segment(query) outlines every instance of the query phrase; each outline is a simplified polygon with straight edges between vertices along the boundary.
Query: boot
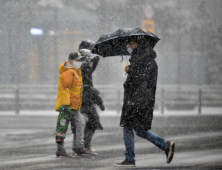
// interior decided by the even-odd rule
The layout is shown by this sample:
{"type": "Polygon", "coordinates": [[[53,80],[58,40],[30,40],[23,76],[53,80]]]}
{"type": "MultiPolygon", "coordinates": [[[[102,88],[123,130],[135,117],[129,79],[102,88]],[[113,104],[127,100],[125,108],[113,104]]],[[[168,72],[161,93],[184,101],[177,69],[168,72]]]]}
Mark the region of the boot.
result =
{"type": "Polygon", "coordinates": [[[64,148],[64,143],[62,142],[57,142],[57,149],[56,156],[58,157],[62,156],[63,157],[70,157],[68,158],[72,157],[68,154],[66,152],[64,148]]]}

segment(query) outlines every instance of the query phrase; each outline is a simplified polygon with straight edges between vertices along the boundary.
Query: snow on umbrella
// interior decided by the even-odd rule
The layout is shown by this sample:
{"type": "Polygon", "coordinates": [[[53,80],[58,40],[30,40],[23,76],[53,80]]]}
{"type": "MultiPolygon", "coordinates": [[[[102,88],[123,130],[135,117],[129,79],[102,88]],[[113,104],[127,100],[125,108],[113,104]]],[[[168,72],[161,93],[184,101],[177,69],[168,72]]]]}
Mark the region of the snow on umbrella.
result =
{"type": "Polygon", "coordinates": [[[101,36],[92,49],[92,53],[100,55],[104,57],[115,56],[126,55],[130,55],[127,51],[126,46],[126,42],[130,40],[138,40],[136,41],[143,45],[148,45],[152,47],[153,48],[160,39],[154,34],[148,31],[145,31],[139,28],[130,28],[128,29],[120,29],[114,32],[108,33],[101,36]]]}

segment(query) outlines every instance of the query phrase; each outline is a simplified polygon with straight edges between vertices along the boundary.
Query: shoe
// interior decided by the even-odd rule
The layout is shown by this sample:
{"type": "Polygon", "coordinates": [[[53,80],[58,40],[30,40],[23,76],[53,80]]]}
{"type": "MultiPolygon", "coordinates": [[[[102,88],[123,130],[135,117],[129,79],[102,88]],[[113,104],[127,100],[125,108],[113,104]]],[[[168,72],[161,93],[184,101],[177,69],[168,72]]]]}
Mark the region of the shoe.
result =
{"type": "Polygon", "coordinates": [[[77,149],[76,148],[72,148],[72,156],[78,155],[77,154],[77,149]]]}
{"type": "Polygon", "coordinates": [[[135,166],[135,161],[127,161],[126,159],[120,163],[113,164],[115,165],[113,166],[120,167],[135,167],[136,165],[135,166]]]}
{"type": "Polygon", "coordinates": [[[174,154],[175,147],[175,143],[173,142],[168,141],[166,144],[165,152],[166,154],[166,162],[169,163],[172,161],[174,154]]]}
{"type": "Polygon", "coordinates": [[[57,149],[56,156],[59,157],[67,157],[71,158],[72,156],[66,153],[65,149],[64,148],[64,142],[60,143],[61,142],[57,142],[57,149]]]}
{"type": "Polygon", "coordinates": [[[88,152],[92,155],[97,155],[97,154],[94,149],[93,150],[90,146],[89,148],[88,146],[87,151],[88,152]]]}
{"type": "Polygon", "coordinates": [[[57,157],[64,157],[71,158],[72,156],[68,154],[67,154],[65,150],[61,151],[57,151],[56,154],[57,157]]]}
{"type": "Polygon", "coordinates": [[[77,148],[79,149],[75,149],[77,150],[75,151],[78,157],[79,156],[83,156],[85,154],[89,154],[86,150],[82,148],[77,148]]]}

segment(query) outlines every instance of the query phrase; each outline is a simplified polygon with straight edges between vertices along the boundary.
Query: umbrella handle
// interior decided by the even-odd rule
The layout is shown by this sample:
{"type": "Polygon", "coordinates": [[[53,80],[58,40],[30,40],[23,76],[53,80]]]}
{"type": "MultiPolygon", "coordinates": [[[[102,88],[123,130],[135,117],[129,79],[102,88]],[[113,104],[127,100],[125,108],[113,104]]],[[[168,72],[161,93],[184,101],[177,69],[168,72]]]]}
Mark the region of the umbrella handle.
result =
{"type": "Polygon", "coordinates": [[[122,59],[121,64],[123,60],[123,56],[121,54],[122,59]]]}

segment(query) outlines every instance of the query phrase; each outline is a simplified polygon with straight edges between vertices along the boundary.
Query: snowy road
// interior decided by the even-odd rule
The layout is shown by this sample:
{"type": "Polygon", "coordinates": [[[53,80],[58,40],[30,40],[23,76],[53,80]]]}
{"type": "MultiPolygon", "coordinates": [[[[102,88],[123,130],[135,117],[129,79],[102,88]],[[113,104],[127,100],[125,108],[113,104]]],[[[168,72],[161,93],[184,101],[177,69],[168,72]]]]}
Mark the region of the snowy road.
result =
{"type": "MultiPolygon", "coordinates": [[[[53,135],[55,124],[57,118],[56,114],[41,116],[27,114],[25,115],[9,115],[1,114],[0,125],[1,132],[0,135],[0,142],[1,146],[0,153],[0,170],[7,170],[12,169],[17,170],[33,170],[46,169],[44,170],[61,169],[65,170],[72,169],[96,169],[100,170],[107,169],[116,169],[113,164],[124,159],[124,147],[122,137],[122,128],[119,127],[119,116],[101,116],[101,121],[104,127],[104,131],[96,131],[92,144],[94,149],[98,152],[97,156],[74,157],[70,159],[60,158],[55,157],[56,146],[53,135]]],[[[133,169],[218,169],[222,168],[222,115],[216,115],[212,116],[208,115],[201,116],[193,115],[188,116],[155,116],[153,123],[152,130],[166,139],[172,140],[176,142],[176,151],[175,156],[171,164],[165,164],[165,154],[153,145],[140,138],[136,137],[136,160],[137,167],[133,169]]],[[[71,152],[72,135],[70,129],[64,144],[68,152],[71,152]]]]}

